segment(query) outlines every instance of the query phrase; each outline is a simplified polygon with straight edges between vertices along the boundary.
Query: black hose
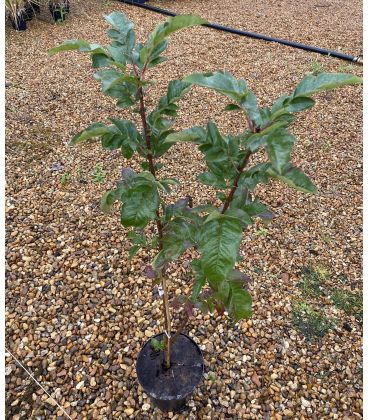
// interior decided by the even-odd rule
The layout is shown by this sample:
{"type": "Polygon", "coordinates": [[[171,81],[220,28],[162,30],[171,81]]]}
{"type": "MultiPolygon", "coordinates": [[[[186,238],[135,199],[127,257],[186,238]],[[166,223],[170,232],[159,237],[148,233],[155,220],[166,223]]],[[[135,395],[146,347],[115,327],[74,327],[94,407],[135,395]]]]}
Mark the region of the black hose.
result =
{"type": "MultiPolygon", "coordinates": [[[[359,64],[363,64],[363,60],[361,56],[354,56],[334,51],[299,43],[277,38],[274,38],[269,36],[241,30],[216,24],[203,24],[203,26],[238,35],[250,37],[250,38],[263,40],[277,43],[295,48],[301,49],[306,51],[313,52],[348,61],[359,64]]],[[[139,7],[168,16],[176,16],[177,14],[167,10],[152,6],[142,3],[138,3],[133,0],[119,0],[125,3],[139,7]]]]}

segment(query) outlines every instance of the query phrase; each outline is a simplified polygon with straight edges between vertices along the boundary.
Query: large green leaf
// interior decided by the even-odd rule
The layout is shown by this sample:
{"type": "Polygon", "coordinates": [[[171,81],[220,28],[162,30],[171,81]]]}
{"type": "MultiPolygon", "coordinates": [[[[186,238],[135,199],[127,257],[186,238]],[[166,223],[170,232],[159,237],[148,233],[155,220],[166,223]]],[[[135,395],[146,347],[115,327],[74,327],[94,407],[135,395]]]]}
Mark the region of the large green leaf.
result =
{"type": "Polygon", "coordinates": [[[114,12],[104,18],[113,27],[107,31],[107,35],[112,39],[112,42],[108,49],[111,56],[116,63],[120,65],[125,66],[127,62],[131,63],[132,61],[133,50],[135,43],[134,25],[125,15],[120,12],[114,12]]]}
{"type": "Polygon", "coordinates": [[[289,133],[286,129],[281,129],[269,134],[267,138],[266,150],[269,158],[272,163],[273,167],[277,170],[278,173],[282,173],[282,171],[286,164],[289,162],[293,146],[296,140],[294,136],[289,133]]]}
{"type": "Polygon", "coordinates": [[[140,185],[130,188],[128,191],[124,192],[121,199],[123,203],[121,210],[121,223],[126,227],[131,226],[143,228],[148,224],[148,222],[156,218],[156,212],[159,206],[159,195],[156,186],[147,184],[145,185],[140,185]]]}
{"type": "Polygon", "coordinates": [[[98,44],[90,44],[84,40],[68,40],[63,43],[53,48],[48,51],[49,56],[52,56],[59,52],[76,50],[82,52],[91,54],[92,64],[95,68],[108,66],[111,62],[111,58],[107,52],[98,44]]]}
{"type": "Polygon", "coordinates": [[[94,123],[73,137],[69,144],[71,145],[75,145],[84,141],[88,140],[92,138],[100,137],[106,134],[110,134],[112,133],[111,128],[108,127],[101,123],[94,123]]]}
{"type": "Polygon", "coordinates": [[[79,40],[66,40],[61,44],[55,47],[48,50],[48,56],[52,56],[59,52],[77,50],[81,52],[94,53],[106,53],[104,49],[100,45],[96,44],[91,44],[84,40],[80,39],[79,40]]]}
{"type": "Polygon", "coordinates": [[[142,137],[132,122],[126,120],[110,119],[117,128],[121,134],[120,136],[121,142],[117,147],[121,147],[122,153],[127,159],[131,157],[130,151],[134,152],[141,145],[143,148],[143,141],[142,137]]]}
{"type": "Polygon", "coordinates": [[[298,168],[291,166],[293,165],[288,165],[288,167],[284,170],[282,174],[277,173],[276,171],[271,168],[268,169],[267,172],[270,176],[279,180],[285,183],[295,189],[304,192],[314,194],[318,192],[316,187],[306,174],[298,168]]]}
{"type": "Polygon", "coordinates": [[[249,319],[252,314],[252,301],[250,293],[244,289],[242,282],[236,281],[229,281],[229,294],[228,303],[225,308],[228,310],[229,314],[234,321],[237,322],[242,319],[249,319]]]}
{"type": "Polygon", "coordinates": [[[224,215],[219,215],[219,217],[206,222],[201,227],[199,249],[201,253],[201,262],[204,274],[210,281],[215,283],[224,280],[233,267],[235,263],[242,236],[242,229],[239,221],[234,218],[228,217],[224,215]]]}
{"type": "Polygon", "coordinates": [[[194,127],[181,131],[169,134],[165,139],[165,143],[187,142],[191,142],[197,144],[201,144],[205,142],[207,134],[205,130],[201,127],[197,126],[194,126],[194,127]]]}
{"type": "Polygon", "coordinates": [[[337,73],[321,73],[317,75],[308,75],[299,83],[295,89],[293,94],[293,98],[310,96],[322,90],[329,90],[333,89],[347,85],[360,84],[362,83],[362,78],[351,74],[337,73]]]}
{"type": "Polygon", "coordinates": [[[182,217],[176,217],[167,223],[164,228],[163,245],[163,249],[167,257],[171,260],[178,258],[183,252],[195,243],[195,224],[190,220],[186,219],[182,217]]]}
{"type": "Polygon", "coordinates": [[[271,163],[267,162],[258,164],[250,168],[242,173],[238,183],[238,187],[247,187],[252,192],[259,183],[267,183],[269,180],[269,175],[267,171],[271,166],[271,163]]]}
{"type": "Polygon", "coordinates": [[[102,70],[94,74],[94,78],[100,81],[102,90],[105,94],[118,99],[117,104],[120,107],[124,108],[133,105],[137,102],[137,95],[138,89],[141,85],[140,79],[134,76],[126,75],[120,71],[113,69],[109,69],[107,70],[102,70]]]}
{"type": "Polygon", "coordinates": [[[188,27],[209,23],[199,16],[195,15],[179,15],[177,16],[168,18],[164,23],[158,25],[151,34],[146,44],[140,51],[140,61],[145,64],[154,58],[157,58],[157,49],[159,49],[161,54],[167,46],[165,39],[174,32],[188,27]],[[156,48],[156,54],[154,53],[156,48]]]}
{"type": "Polygon", "coordinates": [[[203,172],[197,176],[198,181],[206,185],[222,189],[228,188],[227,187],[226,181],[222,178],[218,177],[212,173],[210,172],[203,172]]]}
{"type": "Polygon", "coordinates": [[[202,268],[201,261],[197,259],[193,259],[191,264],[193,273],[195,278],[195,282],[194,284],[191,298],[193,302],[197,301],[198,298],[200,293],[206,282],[206,279],[202,268]]]}
{"type": "Polygon", "coordinates": [[[205,73],[194,73],[188,76],[183,79],[184,81],[204,87],[210,88],[216,91],[225,95],[231,99],[239,103],[244,100],[247,94],[247,89],[245,80],[238,80],[228,72],[222,71],[223,72],[205,73]]]}

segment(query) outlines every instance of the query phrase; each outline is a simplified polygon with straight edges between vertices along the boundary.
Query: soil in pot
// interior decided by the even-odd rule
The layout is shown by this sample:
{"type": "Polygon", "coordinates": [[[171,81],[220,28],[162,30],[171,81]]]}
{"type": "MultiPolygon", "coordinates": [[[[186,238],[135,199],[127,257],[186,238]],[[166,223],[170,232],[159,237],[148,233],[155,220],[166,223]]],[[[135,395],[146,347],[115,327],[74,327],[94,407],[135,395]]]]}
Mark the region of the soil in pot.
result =
{"type": "Polygon", "coordinates": [[[25,13],[22,11],[23,12],[19,12],[15,18],[11,18],[12,27],[16,30],[19,31],[25,31],[27,28],[27,26],[25,17],[25,13]]]}
{"type": "MultiPolygon", "coordinates": [[[[171,366],[168,370],[164,366],[164,355],[163,351],[157,351],[152,347],[151,340],[147,341],[139,353],[136,367],[138,379],[145,392],[150,398],[154,406],[164,411],[179,411],[183,409],[187,398],[194,390],[202,378],[204,370],[204,360],[200,348],[191,338],[184,334],[180,334],[171,349],[171,366]]],[[[158,334],[154,338],[161,341],[163,338],[163,334],[158,334]]]]}

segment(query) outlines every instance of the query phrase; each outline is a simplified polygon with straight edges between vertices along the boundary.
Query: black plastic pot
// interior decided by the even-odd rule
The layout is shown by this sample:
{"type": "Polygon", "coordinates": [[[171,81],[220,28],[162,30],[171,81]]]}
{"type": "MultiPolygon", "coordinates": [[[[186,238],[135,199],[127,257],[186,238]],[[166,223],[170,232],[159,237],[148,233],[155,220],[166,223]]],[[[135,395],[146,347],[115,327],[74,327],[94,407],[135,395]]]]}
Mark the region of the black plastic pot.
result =
{"type": "MultiPolygon", "coordinates": [[[[147,341],[139,353],[136,366],[138,380],[145,392],[150,398],[154,406],[158,407],[161,411],[180,411],[185,405],[187,397],[192,393],[203,377],[204,367],[204,360],[200,348],[191,338],[184,334],[180,334],[171,349],[171,365],[170,369],[164,369],[164,355],[163,351],[155,351],[151,344],[151,340],[147,341]]],[[[163,338],[163,334],[159,334],[154,337],[159,340],[163,338]]]]}
{"type": "Polygon", "coordinates": [[[31,4],[27,3],[25,6],[24,12],[25,16],[25,20],[28,21],[32,20],[35,14],[35,12],[31,4]]]}
{"type": "Polygon", "coordinates": [[[26,20],[24,11],[20,11],[22,12],[18,12],[17,16],[15,18],[11,18],[12,27],[16,30],[19,31],[25,31],[27,28],[26,20]]]}
{"type": "Polygon", "coordinates": [[[39,14],[40,12],[40,8],[39,4],[33,3],[35,2],[30,1],[30,3],[29,3],[33,10],[35,14],[39,14]]]}
{"type": "Polygon", "coordinates": [[[70,5],[69,1],[65,1],[65,2],[59,4],[57,3],[49,3],[49,9],[54,21],[57,22],[61,22],[65,21],[66,16],[70,11],[70,5]]]}

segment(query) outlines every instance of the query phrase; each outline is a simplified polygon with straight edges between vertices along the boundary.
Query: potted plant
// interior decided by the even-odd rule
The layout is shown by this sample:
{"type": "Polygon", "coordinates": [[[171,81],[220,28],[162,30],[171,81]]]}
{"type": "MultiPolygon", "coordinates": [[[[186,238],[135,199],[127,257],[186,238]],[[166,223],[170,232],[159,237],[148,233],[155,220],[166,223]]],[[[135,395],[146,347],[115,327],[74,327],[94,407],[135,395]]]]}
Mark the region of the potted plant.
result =
{"type": "Polygon", "coordinates": [[[26,23],[27,17],[25,10],[25,0],[5,0],[5,7],[6,13],[9,17],[11,21],[13,28],[18,31],[25,31],[27,27],[26,23]]]}
{"type": "Polygon", "coordinates": [[[128,236],[132,244],[130,257],[144,246],[157,247],[157,253],[151,264],[145,268],[146,276],[158,285],[162,303],[164,329],[144,344],[137,361],[137,376],[142,386],[155,405],[164,410],[178,410],[201,379],[203,372],[203,359],[197,344],[182,332],[195,311],[227,313],[235,322],[251,317],[251,297],[247,289],[248,276],[235,268],[243,232],[257,218],[268,221],[273,215],[256,196],[256,185],[275,179],[305,193],[316,193],[316,187],[302,170],[292,165],[290,159],[295,139],[288,129],[296,113],[313,107],[315,102],[310,96],[322,90],[330,90],[344,85],[361,83],[361,79],[351,74],[325,73],[305,77],[291,94],[282,96],[269,108],[258,108],[255,96],[243,80],[238,80],[226,72],[192,74],[181,80],[171,81],[165,94],[154,108],[148,110],[146,98],[154,83],[149,77],[150,69],[166,60],[162,54],[168,46],[167,38],[173,32],[187,27],[207,23],[202,18],[192,15],[176,16],[157,26],[144,44],[136,43],[133,25],[122,13],[115,12],[105,17],[111,28],[106,32],[112,42],[107,49],[83,40],[70,40],[50,50],[51,56],[60,51],[77,50],[90,54],[93,67],[98,68],[95,77],[101,84],[103,93],[116,99],[118,108],[134,108],[140,115],[140,129],[128,120],[111,118],[111,124],[94,123],[73,138],[70,144],[75,145],[92,138],[101,137],[102,147],[109,150],[119,149],[126,160],[138,155],[141,162],[141,173],[129,168],[123,168],[117,187],[105,193],[101,200],[102,211],[108,212],[113,209],[116,201],[120,204],[120,219],[123,226],[130,229],[128,236]],[[198,176],[198,181],[216,189],[218,204],[194,204],[191,197],[182,198],[173,203],[169,201],[171,190],[179,181],[160,175],[160,160],[176,142],[190,142],[197,146],[203,155],[207,170],[198,176]],[[226,111],[242,111],[243,117],[239,122],[240,132],[236,135],[223,135],[212,121],[205,127],[192,127],[176,133],[172,127],[178,108],[178,102],[190,89],[193,84],[212,89],[226,96],[229,100],[226,111]],[[190,295],[170,299],[170,284],[166,268],[190,248],[194,249],[198,256],[191,261],[192,287],[190,295]],[[156,232],[150,239],[141,231],[153,222],[156,226],[156,232]],[[264,154],[268,159],[262,163],[254,164],[253,155],[264,154]],[[178,316],[173,320],[173,306],[178,316]]]}
{"type": "Polygon", "coordinates": [[[60,23],[64,22],[66,18],[66,16],[70,11],[70,5],[69,0],[50,0],[49,3],[49,9],[54,21],[60,23]]]}
{"type": "Polygon", "coordinates": [[[25,7],[27,18],[27,20],[31,20],[35,15],[40,13],[40,10],[41,0],[37,0],[35,1],[28,1],[25,3],[25,7]]]}

